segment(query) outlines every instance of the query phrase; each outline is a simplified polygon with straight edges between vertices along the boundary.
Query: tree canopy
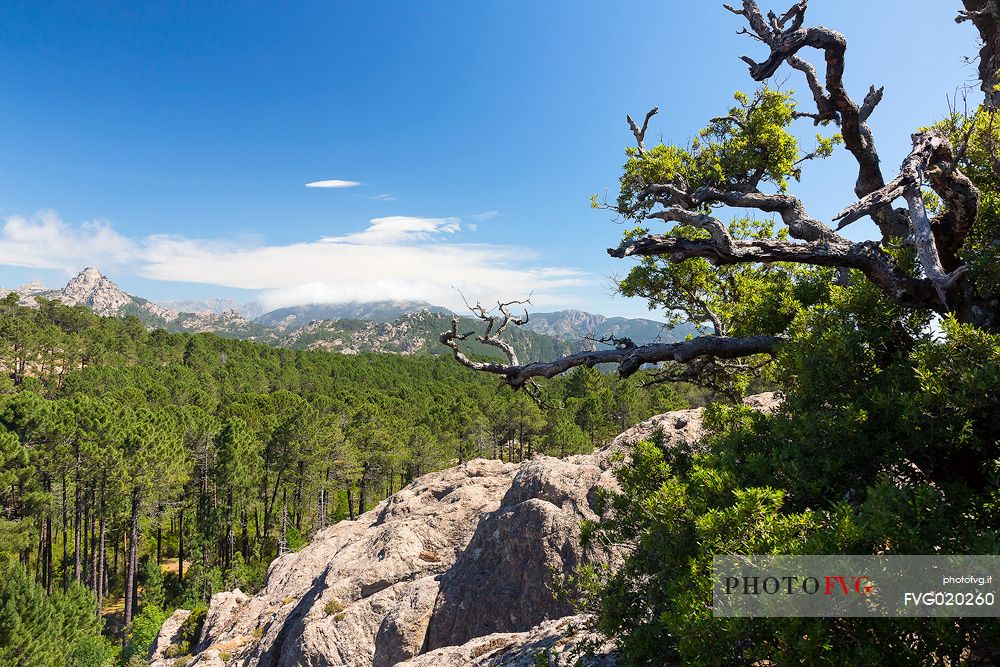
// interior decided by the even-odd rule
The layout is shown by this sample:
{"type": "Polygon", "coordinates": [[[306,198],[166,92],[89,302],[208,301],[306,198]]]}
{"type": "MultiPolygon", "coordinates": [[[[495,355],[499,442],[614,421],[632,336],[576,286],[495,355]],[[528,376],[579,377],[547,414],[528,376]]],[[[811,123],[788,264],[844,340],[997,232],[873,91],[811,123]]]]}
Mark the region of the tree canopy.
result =
{"type": "Polygon", "coordinates": [[[519,461],[539,452],[565,454],[586,451],[616,434],[622,419],[644,418],[706,397],[691,388],[636,394],[639,377],[623,382],[602,373],[557,379],[544,388],[551,404],[545,408],[483,376],[470,375],[444,356],[371,354],[349,356],[320,351],[295,351],[208,335],[147,331],[137,319],[100,318],[83,309],[45,301],[35,310],[7,298],[0,311],[0,453],[0,579],[9,579],[7,594],[32,606],[9,610],[10,655],[0,652],[0,664],[67,664],[77,634],[58,634],[59,617],[45,622],[49,603],[82,606],[90,620],[80,624],[79,664],[102,664],[110,645],[100,643],[98,618],[106,618],[105,634],[127,642],[119,658],[140,660],[168,610],[181,604],[200,609],[214,592],[236,586],[251,592],[260,586],[268,564],[281,552],[299,549],[317,532],[339,520],[358,516],[417,476],[479,456],[519,461]],[[626,396],[621,407],[587,400],[594,391],[626,396]]]}
{"type": "MultiPolygon", "coordinates": [[[[653,108],[640,123],[626,117],[635,143],[627,148],[617,199],[592,202],[628,223],[623,240],[610,255],[638,260],[618,286],[623,295],[641,297],[673,321],[697,326],[698,334],[678,343],[647,345],[609,338],[609,349],[578,353],[549,363],[483,362],[466,358],[457,326],[440,336],[460,363],[520,388],[581,366],[614,363],[624,378],[649,368],[654,382],[689,381],[713,388],[731,400],[706,408],[706,436],[694,446],[679,446],[663,435],[633,445],[616,473],[620,485],[604,496],[601,520],[584,531],[588,540],[622,550],[623,561],[613,567],[583,566],[572,579],[580,606],[596,613],[598,626],[617,641],[625,664],[995,664],[1000,638],[998,619],[716,618],[712,612],[712,558],[729,554],[1000,554],[1000,408],[999,201],[998,3],[966,0],[958,21],[973,21],[983,40],[980,64],[984,104],[912,127],[912,149],[895,175],[885,175],[868,120],[877,110],[884,89],[871,87],[859,102],[845,86],[847,38],[833,29],[808,25],[805,0],[781,14],[763,12],[754,0],[724,9],[740,17],[761,56],[743,58],[757,87],[712,119],[686,145],[646,144],[647,131],[659,111],[653,108]],[[843,148],[853,159],[854,202],[828,222],[815,219],[795,192],[810,163],[843,148]],[[783,402],[771,415],[741,405],[739,398],[761,385],[777,390],[783,402]],[[879,238],[852,242],[841,231],[865,216],[875,223],[879,238]],[[770,80],[786,68],[801,79],[803,97],[770,80]],[[799,142],[803,124],[819,129],[814,142],[799,142]],[[806,58],[813,50],[823,57],[819,69],[806,58]]],[[[477,313],[487,326],[477,340],[503,350],[502,332],[529,319],[510,302],[477,313]]]]}

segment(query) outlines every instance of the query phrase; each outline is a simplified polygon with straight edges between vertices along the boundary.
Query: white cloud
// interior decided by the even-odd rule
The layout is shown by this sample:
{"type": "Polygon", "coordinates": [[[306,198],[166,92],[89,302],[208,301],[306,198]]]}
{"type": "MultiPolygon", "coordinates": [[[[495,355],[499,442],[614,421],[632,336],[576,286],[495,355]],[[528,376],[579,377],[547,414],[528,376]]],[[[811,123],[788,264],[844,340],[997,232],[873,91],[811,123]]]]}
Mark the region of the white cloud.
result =
{"type": "Polygon", "coordinates": [[[381,244],[393,245],[402,243],[426,240],[437,234],[447,233],[451,234],[460,231],[460,218],[453,217],[445,218],[427,218],[404,216],[391,216],[372,219],[367,230],[340,237],[323,237],[320,242],[337,243],[349,243],[370,245],[381,244]]]}
{"type": "Polygon", "coordinates": [[[48,269],[77,270],[88,265],[97,265],[111,268],[128,264],[134,259],[139,250],[135,242],[113,230],[106,221],[88,221],[76,227],[69,226],[52,211],[43,210],[29,219],[21,216],[7,216],[0,232],[0,264],[22,267],[48,269]]]}
{"type": "Polygon", "coordinates": [[[397,201],[397,196],[387,193],[381,193],[370,198],[378,201],[388,202],[397,201]]]}
{"type": "Polygon", "coordinates": [[[305,184],[305,187],[312,188],[349,188],[361,185],[361,183],[355,181],[331,179],[332,180],[323,180],[310,182],[305,184]]]}
{"type": "Polygon", "coordinates": [[[525,247],[461,242],[456,235],[464,229],[459,218],[400,216],[375,218],[361,231],[304,242],[275,245],[261,244],[258,238],[195,239],[174,235],[156,234],[133,240],[116,232],[104,221],[73,226],[63,222],[52,212],[42,212],[30,220],[11,216],[0,230],[0,264],[25,267],[59,269],[71,274],[88,265],[151,279],[257,290],[263,306],[270,308],[316,302],[348,302],[387,299],[424,300],[463,312],[464,306],[459,290],[471,299],[489,303],[499,299],[522,298],[532,292],[535,308],[579,302],[582,295],[593,293],[601,279],[573,268],[545,266],[537,252],[525,247]]]}
{"type": "Polygon", "coordinates": [[[263,291],[259,300],[268,308],[315,302],[343,302],[385,299],[421,299],[460,310],[464,307],[456,288],[469,297],[487,302],[535,293],[536,304],[566,302],[565,290],[596,283],[593,277],[573,269],[530,265],[537,256],[526,248],[478,244],[431,242],[404,243],[395,231],[376,241],[381,232],[363,232],[343,237],[328,237],[315,242],[251,248],[221,249],[196,241],[171,239],[149,246],[141,275],[153,279],[196,282],[263,291]],[[367,236],[363,244],[357,239],[367,236]]]}
{"type": "Polygon", "coordinates": [[[485,221],[491,219],[500,215],[500,211],[496,210],[489,210],[474,214],[470,216],[473,220],[480,222],[485,221]]]}

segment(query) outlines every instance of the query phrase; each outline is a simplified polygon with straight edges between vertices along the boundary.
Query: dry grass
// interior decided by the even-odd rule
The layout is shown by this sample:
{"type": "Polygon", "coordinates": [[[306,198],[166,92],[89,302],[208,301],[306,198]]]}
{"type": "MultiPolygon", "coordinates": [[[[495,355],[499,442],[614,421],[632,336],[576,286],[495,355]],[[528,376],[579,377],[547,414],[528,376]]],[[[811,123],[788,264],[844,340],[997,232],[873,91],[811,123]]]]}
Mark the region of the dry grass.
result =
{"type": "MultiPolygon", "coordinates": [[[[178,560],[174,558],[172,559],[168,559],[160,564],[161,571],[164,573],[170,573],[176,575],[178,574],[178,560]]],[[[191,568],[193,562],[185,560],[184,563],[184,569],[186,573],[191,568]]]]}

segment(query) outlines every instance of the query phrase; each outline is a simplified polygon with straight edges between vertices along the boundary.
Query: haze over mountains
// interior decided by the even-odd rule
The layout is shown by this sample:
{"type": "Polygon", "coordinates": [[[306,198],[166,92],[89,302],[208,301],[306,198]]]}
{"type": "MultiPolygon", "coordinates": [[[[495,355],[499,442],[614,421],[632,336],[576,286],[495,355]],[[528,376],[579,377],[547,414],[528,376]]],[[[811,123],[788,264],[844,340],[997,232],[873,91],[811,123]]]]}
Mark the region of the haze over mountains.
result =
{"type": "MultiPolygon", "coordinates": [[[[0,288],[0,299],[15,291],[23,305],[36,306],[38,298],[58,300],[69,305],[81,305],[102,316],[136,316],[148,327],[171,331],[210,332],[228,337],[246,339],[297,349],[321,349],[348,354],[372,351],[405,354],[422,352],[441,353],[447,350],[437,342],[438,334],[449,326],[454,313],[448,309],[422,301],[382,301],[355,303],[311,304],[277,309],[265,313],[257,303],[239,303],[229,299],[180,300],[157,303],[126,293],[94,267],[87,267],[60,289],[51,289],[37,283],[30,283],[12,290],[0,288]]],[[[523,359],[546,360],[580,349],[593,349],[598,345],[592,340],[607,336],[626,337],[638,344],[682,339],[689,330],[666,330],[661,322],[645,319],[611,318],[576,310],[530,314],[529,323],[522,328],[514,327],[508,330],[508,337],[523,359]]],[[[472,342],[470,351],[485,353],[490,349],[472,342]]],[[[462,326],[475,328],[478,322],[463,316],[462,326]]]]}

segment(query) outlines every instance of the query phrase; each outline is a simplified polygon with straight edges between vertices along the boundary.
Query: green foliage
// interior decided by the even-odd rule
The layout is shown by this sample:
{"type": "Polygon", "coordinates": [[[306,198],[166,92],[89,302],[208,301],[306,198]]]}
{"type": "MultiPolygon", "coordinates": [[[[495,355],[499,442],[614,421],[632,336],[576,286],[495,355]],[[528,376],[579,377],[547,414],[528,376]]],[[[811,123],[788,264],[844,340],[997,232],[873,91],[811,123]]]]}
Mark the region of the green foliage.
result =
{"type": "MultiPolygon", "coordinates": [[[[643,152],[629,147],[615,211],[641,226],[625,231],[625,241],[650,234],[649,219],[659,201],[650,194],[650,185],[670,185],[688,192],[708,188],[738,192],[758,189],[784,191],[791,179],[799,180],[803,161],[830,156],[842,137],[817,135],[815,149],[804,154],[790,128],[795,115],[795,102],[790,93],[761,87],[752,98],[740,92],[735,95],[738,104],[725,115],[712,120],[687,147],[659,144],[643,152]]],[[[833,275],[832,270],[787,263],[733,263],[716,266],[706,258],[693,258],[678,262],[667,256],[643,257],[617,285],[624,296],[645,298],[651,310],[663,311],[671,328],[682,324],[695,327],[699,332],[733,336],[784,334],[801,311],[826,299],[833,275]]],[[[729,364],[715,360],[701,365],[695,381],[735,399],[750,391],[775,383],[763,356],[729,364]]],[[[733,218],[728,227],[733,239],[748,241],[788,240],[788,230],[769,219],[733,218]]],[[[709,239],[708,231],[678,222],[662,233],[687,240],[709,239]]],[[[663,375],[677,378],[685,373],[685,367],[667,363],[663,375]]],[[[700,212],[709,213],[720,204],[703,204],[700,212]]]]}
{"type": "MultiPolygon", "coordinates": [[[[213,336],[147,331],[137,318],[100,318],[81,308],[43,300],[38,310],[7,301],[0,303],[0,364],[11,370],[8,385],[0,385],[0,563],[25,561],[36,576],[43,599],[60,600],[62,582],[71,582],[67,596],[100,589],[104,605],[120,608],[127,581],[125,537],[137,525],[138,599],[123,662],[142,660],[166,609],[203,605],[214,592],[237,587],[249,593],[260,589],[269,564],[280,548],[301,549],[319,529],[369,508],[419,475],[480,455],[518,461],[541,453],[556,454],[586,451],[618,432],[622,423],[639,420],[701,394],[663,388],[653,393],[635,390],[647,372],[625,384],[597,371],[547,382],[543,388],[555,408],[544,408],[486,376],[468,373],[445,357],[364,354],[349,356],[316,351],[290,350],[213,336]]],[[[103,660],[101,646],[88,642],[79,649],[82,662],[103,660]]],[[[11,646],[37,645],[20,636],[27,622],[19,623],[11,646]]],[[[74,648],[71,635],[58,660],[74,648]]],[[[92,620],[95,601],[84,604],[92,620]]],[[[50,659],[38,652],[38,665],[50,659]]]]}
{"type": "Polygon", "coordinates": [[[979,211],[974,225],[962,246],[959,255],[963,264],[967,265],[981,295],[996,299],[1000,293],[1000,252],[995,241],[1000,235],[1000,166],[997,162],[997,156],[1000,152],[1000,112],[979,107],[970,115],[955,113],[934,126],[944,131],[960,154],[959,164],[963,174],[969,177],[979,191],[979,211]]]}
{"type": "MultiPolygon", "coordinates": [[[[695,380],[735,399],[760,386],[782,390],[783,404],[769,416],[740,405],[711,405],[704,414],[708,435],[694,447],[669,443],[662,437],[634,444],[629,462],[616,471],[621,489],[602,499],[602,520],[582,526],[586,544],[628,544],[634,548],[614,572],[587,564],[561,584],[582,607],[598,611],[600,629],[619,640],[625,664],[657,665],[672,661],[684,664],[953,664],[994,656],[1000,625],[995,619],[729,619],[712,617],[711,563],[715,554],[865,554],[1000,553],[1000,335],[921,311],[902,309],[858,272],[837,276],[829,269],[778,263],[714,264],[705,259],[642,258],[618,286],[624,295],[645,297],[651,309],[663,309],[675,324],[692,323],[703,333],[783,336],[773,363],[701,361],[695,380]]],[[[790,130],[795,104],[789,94],[763,89],[753,98],[737,93],[738,106],[716,119],[687,147],[657,145],[644,152],[628,148],[616,212],[644,227],[626,230],[626,240],[643,236],[656,202],[648,186],[669,184],[689,193],[701,187],[738,191],[784,191],[804,160],[830,156],[841,137],[818,137],[815,149],[802,155],[790,130]]],[[[980,109],[971,116],[954,115],[938,124],[956,145],[961,167],[980,191],[980,214],[958,254],[969,270],[985,308],[1000,298],[1000,178],[997,159],[1000,133],[995,113],[980,109]]],[[[788,239],[788,231],[771,220],[736,218],[729,223],[730,236],[738,240],[788,239]]],[[[890,243],[882,245],[911,275],[919,275],[912,246],[890,243]]],[[[677,223],[662,233],[689,240],[708,239],[706,230],[677,223]]],[[[924,198],[931,212],[946,213],[945,202],[928,190],[924,198]]],[[[679,377],[687,368],[665,364],[664,378],[679,377]]],[[[699,212],[716,214],[719,204],[708,204],[699,212]]]]}
{"type": "Polygon", "coordinates": [[[145,659],[155,641],[163,622],[167,619],[168,615],[165,611],[154,605],[146,605],[138,616],[134,618],[126,633],[126,642],[122,654],[123,659],[127,662],[137,658],[145,659]]]}
{"type": "Polygon", "coordinates": [[[155,561],[155,559],[147,559],[144,566],[142,580],[142,601],[144,605],[151,605],[156,607],[163,608],[165,604],[165,600],[164,581],[161,568],[155,561]]]}
{"type": "Polygon", "coordinates": [[[117,661],[118,650],[106,636],[88,636],[78,640],[74,643],[69,663],[70,667],[111,667],[117,661]]]}
{"type": "MultiPolygon", "coordinates": [[[[761,88],[751,98],[741,91],[733,95],[737,103],[726,115],[712,120],[687,147],[659,144],[648,149],[644,155],[632,147],[625,149],[628,159],[624,165],[616,210],[627,218],[642,221],[653,206],[645,191],[650,184],[682,184],[687,188],[712,187],[732,189],[753,180],[772,184],[782,191],[787,187],[789,178],[798,179],[800,154],[798,140],[788,129],[794,118],[795,102],[790,92],[761,88]]],[[[840,136],[825,139],[817,136],[818,145],[812,156],[823,157],[830,155],[840,136]]]]}
{"type": "Polygon", "coordinates": [[[587,450],[590,444],[586,434],[582,428],[573,421],[570,414],[560,411],[546,433],[544,442],[546,450],[560,456],[565,456],[582,452],[587,450]]]}
{"type": "Polygon", "coordinates": [[[0,567],[0,665],[62,666],[76,659],[94,655],[94,643],[100,635],[102,622],[94,616],[95,602],[89,591],[75,583],[71,584],[65,594],[58,590],[49,595],[34,581],[19,563],[0,567]]]}
{"type": "Polygon", "coordinates": [[[199,602],[192,606],[190,613],[182,623],[177,634],[177,642],[168,649],[177,656],[187,655],[192,652],[197,645],[204,624],[208,609],[207,603],[199,602]]]}
{"type": "Polygon", "coordinates": [[[343,612],[346,607],[338,598],[330,598],[323,606],[325,616],[333,616],[343,612]]]}
{"type": "Polygon", "coordinates": [[[601,628],[620,639],[627,664],[660,664],[670,658],[689,664],[739,664],[767,660],[779,664],[916,664],[933,655],[958,661],[963,654],[982,650],[1000,640],[1000,625],[993,619],[959,619],[950,625],[927,619],[895,619],[875,622],[865,619],[720,619],[711,615],[710,565],[715,554],[930,553],[997,553],[1000,549],[1000,475],[1000,406],[995,398],[1000,387],[1000,336],[945,319],[934,334],[924,318],[897,311],[877,291],[862,283],[848,288],[832,287],[829,301],[803,310],[790,328],[792,336],[777,358],[778,371],[786,378],[784,403],[774,415],[765,415],[745,407],[714,405],[705,414],[710,435],[696,448],[671,445],[659,439],[634,445],[631,462],[616,473],[622,490],[610,497],[604,520],[586,530],[588,538],[636,545],[623,567],[610,576],[596,578],[580,596],[585,601],[599,600],[601,628]]]}

